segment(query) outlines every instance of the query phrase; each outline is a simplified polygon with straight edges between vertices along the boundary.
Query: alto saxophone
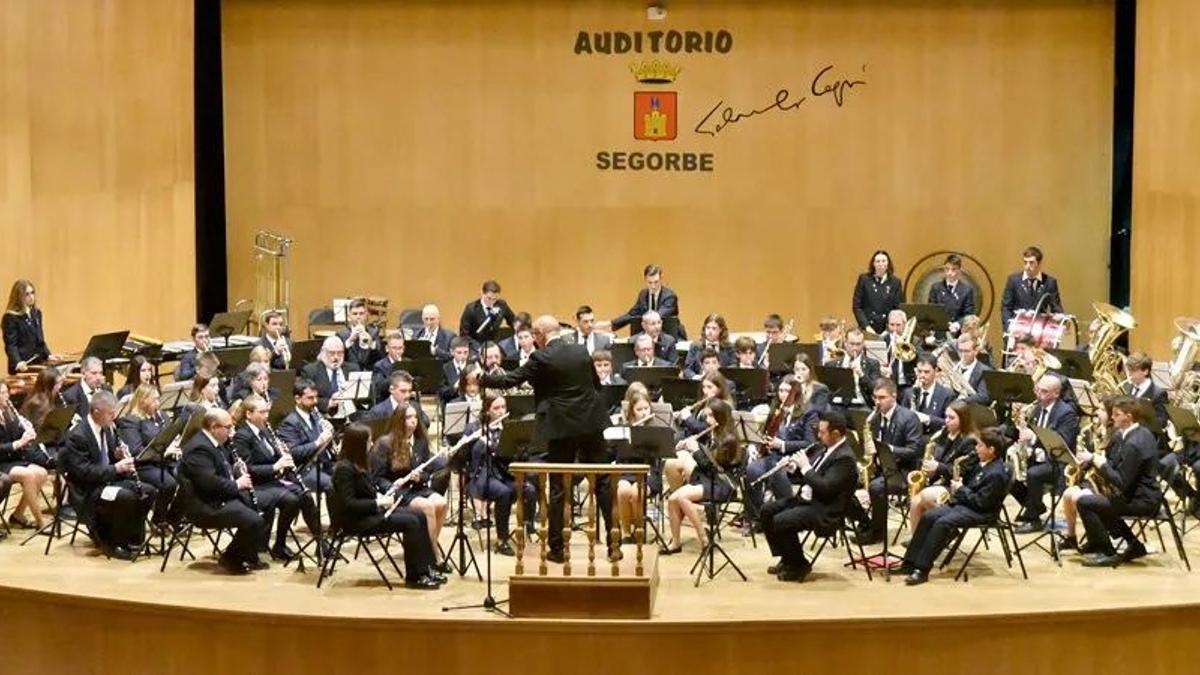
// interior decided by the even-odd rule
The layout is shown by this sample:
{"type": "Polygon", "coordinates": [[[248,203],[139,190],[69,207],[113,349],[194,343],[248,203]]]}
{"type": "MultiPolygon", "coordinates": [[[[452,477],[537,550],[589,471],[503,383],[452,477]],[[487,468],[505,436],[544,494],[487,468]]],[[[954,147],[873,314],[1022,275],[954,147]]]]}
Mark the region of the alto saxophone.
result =
{"type": "MultiPolygon", "coordinates": [[[[907,480],[910,498],[916,498],[920,493],[927,486],[929,475],[922,467],[917,470],[910,471],[907,476],[907,480]]],[[[944,435],[945,429],[943,428],[931,436],[925,447],[923,459],[923,463],[933,460],[938,438],[944,435]]]]}
{"type": "Polygon", "coordinates": [[[939,506],[947,504],[950,500],[953,483],[961,480],[962,476],[962,466],[964,462],[970,458],[970,454],[965,454],[955,459],[952,464],[952,471],[951,486],[947,487],[946,491],[938,495],[937,502],[939,506]]]}
{"type": "MultiPolygon", "coordinates": [[[[1100,468],[1096,466],[1093,459],[1092,465],[1085,474],[1084,479],[1090,482],[1094,490],[1100,495],[1111,498],[1115,491],[1114,487],[1109,481],[1107,476],[1100,468]]],[[[1094,455],[1105,458],[1109,444],[1105,427],[1101,428],[1095,432],[1094,443],[1095,450],[1094,455]]]]}
{"type": "MultiPolygon", "coordinates": [[[[1008,463],[1014,467],[1013,476],[1014,482],[1024,482],[1026,478],[1029,455],[1029,449],[1024,441],[1019,441],[1009,446],[1006,453],[1008,463]]],[[[1032,404],[1017,404],[1013,406],[1014,412],[1013,417],[1018,433],[1028,427],[1027,412],[1032,404]]]]}
{"type": "MultiPolygon", "coordinates": [[[[1076,463],[1068,466],[1064,469],[1065,480],[1067,487],[1076,487],[1082,482],[1085,472],[1080,464],[1076,463]]],[[[1086,442],[1094,427],[1094,423],[1090,422],[1080,430],[1078,437],[1075,455],[1077,456],[1086,450],[1086,442]]]]}

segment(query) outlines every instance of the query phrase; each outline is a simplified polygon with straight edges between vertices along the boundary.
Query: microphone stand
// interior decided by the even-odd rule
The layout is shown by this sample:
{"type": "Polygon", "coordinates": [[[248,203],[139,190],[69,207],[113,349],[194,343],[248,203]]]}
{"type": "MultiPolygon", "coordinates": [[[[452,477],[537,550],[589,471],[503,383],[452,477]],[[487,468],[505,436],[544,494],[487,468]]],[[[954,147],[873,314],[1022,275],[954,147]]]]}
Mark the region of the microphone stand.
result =
{"type": "MultiPolygon", "coordinates": [[[[499,606],[508,603],[508,599],[496,600],[492,592],[492,528],[494,524],[492,520],[492,499],[488,498],[485,502],[485,514],[488,521],[486,535],[486,594],[481,603],[453,606],[446,606],[442,608],[443,612],[482,608],[486,611],[498,613],[508,618],[512,618],[510,613],[499,606]]],[[[490,443],[486,440],[492,431],[485,428],[485,444],[484,467],[486,480],[489,484],[493,476],[493,460],[494,452],[490,443]]],[[[496,449],[499,450],[499,431],[496,430],[496,449]]],[[[461,510],[459,527],[461,528],[461,510]]],[[[516,497],[523,498],[523,494],[516,497]]],[[[481,418],[481,424],[485,424],[481,418]]],[[[523,527],[523,523],[517,525],[523,527]]]]}

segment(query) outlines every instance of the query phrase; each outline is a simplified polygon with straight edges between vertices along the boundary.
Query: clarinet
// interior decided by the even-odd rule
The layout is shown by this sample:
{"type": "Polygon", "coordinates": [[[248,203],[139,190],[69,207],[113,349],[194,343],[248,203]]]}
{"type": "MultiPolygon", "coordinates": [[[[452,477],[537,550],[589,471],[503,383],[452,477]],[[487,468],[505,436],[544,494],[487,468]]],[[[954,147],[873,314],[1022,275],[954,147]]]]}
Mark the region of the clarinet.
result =
{"type": "MultiPolygon", "coordinates": [[[[132,455],[127,445],[122,441],[118,439],[118,445],[116,450],[120,460],[127,458],[132,459],[132,455]]],[[[131,475],[135,483],[138,493],[141,493],[142,484],[136,465],[136,460],[131,469],[131,475]]]]}
{"type": "MultiPolygon", "coordinates": [[[[248,468],[243,458],[235,452],[236,459],[233,467],[237,470],[236,478],[248,474],[248,468]]],[[[257,496],[252,486],[247,491],[249,495],[250,501],[255,511],[261,512],[257,496]]]]}
{"type": "MultiPolygon", "coordinates": [[[[283,478],[298,485],[301,491],[301,496],[306,495],[310,491],[299,475],[297,468],[294,466],[282,472],[283,478]]],[[[291,450],[276,434],[269,422],[265,425],[274,440],[275,450],[284,456],[292,457],[291,450]]]]}

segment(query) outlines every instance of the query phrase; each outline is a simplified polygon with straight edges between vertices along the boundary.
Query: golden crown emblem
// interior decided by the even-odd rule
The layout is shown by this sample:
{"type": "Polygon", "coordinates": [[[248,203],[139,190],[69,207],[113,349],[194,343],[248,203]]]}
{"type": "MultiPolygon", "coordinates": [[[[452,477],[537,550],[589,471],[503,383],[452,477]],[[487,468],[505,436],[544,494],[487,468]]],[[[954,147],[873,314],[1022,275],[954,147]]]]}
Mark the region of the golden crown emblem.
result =
{"type": "Polygon", "coordinates": [[[682,66],[677,66],[658,59],[649,59],[639,62],[632,62],[629,67],[630,71],[638,82],[653,84],[665,84],[673,81],[682,70],[682,66]]]}

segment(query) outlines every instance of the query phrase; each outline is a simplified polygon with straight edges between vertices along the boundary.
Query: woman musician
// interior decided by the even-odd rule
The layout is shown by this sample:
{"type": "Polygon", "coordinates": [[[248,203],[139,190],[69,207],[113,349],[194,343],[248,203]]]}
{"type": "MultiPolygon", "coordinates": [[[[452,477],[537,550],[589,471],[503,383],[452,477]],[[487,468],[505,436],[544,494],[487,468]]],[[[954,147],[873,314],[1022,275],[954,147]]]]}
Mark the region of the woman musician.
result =
{"type": "MultiPolygon", "coordinates": [[[[472,444],[468,472],[470,478],[468,492],[473,499],[493,502],[494,506],[494,521],[498,540],[495,551],[501,555],[512,556],[514,552],[509,542],[510,532],[509,518],[515,498],[515,478],[508,470],[509,460],[499,455],[501,429],[495,426],[496,422],[508,413],[504,396],[488,393],[484,399],[482,416],[485,430],[481,438],[472,444]]],[[[535,532],[537,500],[538,491],[535,482],[526,480],[523,490],[525,526],[527,533],[535,532]]]]}
{"type": "MultiPolygon", "coordinates": [[[[708,426],[703,416],[694,414],[692,409],[697,409],[705,402],[718,399],[725,401],[732,410],[733,402],[729,381],[716,370],[701,377],[701,399],[691,406],[680,411],[676,411],[676,419],[679,424],[681,432],[677,438],[698,434],[708,426]]],[[[687,481],[695,466],[695,460],[692,453],[680,451],[676,458],[666,459],[663,469],[663,477],[669,489],[673,491],[680,487],[687,481]]]]}
{"type": "Polygon", "coordinates": [[[126,382],[117,393],[118,401],[124,401],[133,395],[138,387],[144,385],[155,386],[154,377],[154,366],[144,355],[135,355],[130,360],[126,373],[126,382]]]}
{"type": "MultiPolygon", "coordinates": [[[[137,387],[133,394],[129,413],[116,420],[117,436],[124,442],[132,457],[136,457],[159,433],[168,421],[160,410],[160,395],[158,389],[150,384],[142,384],[137,387]]],[[[152,522],[156,525],[164,525],[169,522],[168,513],[174,498],[177,485],[175,473],[182,452],[179,445],[179,439],[175,439],[165,450],[161,459],[149,464],[140,464],[139,479],[158,489],[152,522]]]]}
{"type": "MultiPolygon", "coordinates": [[[[649,395],[642,383],[634,383],[627,391],[623,407],[622,421],[628,426],[667,427],[666,423],[654,416],[649,395]]],[[[633,536],[634,528],[640,524],[634,522],[634,516],[639,510],[637,485],[635,476],[631,474],[624,474],[619,477],[617,484],[617,501],[619,518],[624,539],[622,543],[634,543],[633,536]]],[[[646,479],[645,489],[647,497],[662,493],[662,476],[655,465],[652,469],[646,479]]]]}
{"type": "Polygon", "coordinates": [[[879,335],[884,334],[889,312],[898,308],[905,300],[902,282],[895,273],[893,264],[889,254],[884,250],[877,250],[872,256],[866,272],[858,276],[854,290],[852,302],[852,309],[859,328],[863,330],[870,330],[879,335]]]}
{"type": "Polygon", "coordinates": [[[54,358],[46,344],[42,314],[36,303],[36,291],[31,281],[20,279],[12,285],[5,313],[1,321],[9,375],[25,371],[36,362],[44,362],[54,358]]]}
{"type": "MultiPolygon", "coordinates": [[[[437,541],[447,514],[447,501],[430,487],[429,475],[415,468],[431,458],[431,454],[426,430],[422,424],[416,406],[409,401],[399,405],[388,420],[387,432],[377,440],[371,453],[369,464],[373,478],[380,491],[392,494],[401,506],[410,508],[424,515],[427,521],[427,527],[433,548],[437,550],[437,541]]],[[[450,567],[442,563],[446,567],[440,571],[448,572],[450,567]]]]}
{"type": "Polygon", "coordinates": [[[704,321],[703,328],[703,339],[695,341],[690,347],[684,362],[684,377],[693,378],[699,378],[703,371],[701,357],[709,349],[718,355],[720,366],[730,366],[734,360],[733,348],[729,340],[729,332],[726,321],[722,315],[713,313],[707,316],[704,321]]]}
{"type": "MultiPolygon", "coordinates": [[[[1062,502],[1066,527],[1066,533],[1058,543],[1059,550],[1076,550],[1081,554],[1089,554],[1101,550],[1090,542],[1081,546],[1077,537],[1078,523],[1078,502],[1081,497],[1095,493],[1095,486],[1081,473],[1078,480],[1066,487],[1062,494],[1062,502]]],[[[1077,440],[1078,448],[1093,454],[1105,449],[1113,435],[1111,416],[1114,397],[1105,397],[1095,412],[1095,419],[1083,430],[1091,433],[1080,432],[1077,440]]],[[[1077,465],[1075,470],[1083,472],[1085,468],[1081,465],[1077,465]]]]}
{"type": "Polygon", "coordinates": [[[188,395],[189,402],[199,406],[206,410],[223,407],[219,397],[220,385],[219,378],[202,371],[197,373],[193,380],[188,395]]]}
{"type": "Polygon", "coordinates": [[[31,423],[18,414],[11,402],[7,384],[0,380],[0,476],[22,486],[22,497],[9,518],[9,523],[16,527],[40,529],[45,522],[37,500],[49,475],[46,469],[30,461],[30,449],[34,447],[36,434],[31,423]],[[28,518],[22,516],[23,511],[28,514],[28,518]]]}
{"type": "Polygon", "coordinates": [[[963,400],[956,400],[947,408],[944,431],[936,438],[933,458],[923,461],[920,469],[926,473],[926,486],[911,502],[909,514],[909,533],[915,532],[920,519],[925,512],[936,507],[950,495],[949,486],[954,473],[955,462],[965,457],[959,464],[959,478],[965,485],[979,466],[975,451],[978,430],[971,417],[969,404],[963,400]]]}
{"type": "Polygon", "coordinates": [[[681,528],[683,519],[687,519],[695,529],[702,547],[706,544],[704,524],[698,502],[705,500],[718,503],[730,500],[736,494],[730,472],[744,463],[744,453],[734,433],[732,407],[726,399],[714,398],[707,402],[701,414],[706,426],[701,434],[683,439],[677,446],[677,450],[694,454],[696,464],[687,484],[674,491],[668,499],[668,509],[670,528],[670,541],[661,552],[665,556],[681,552],[681,528]]]}

